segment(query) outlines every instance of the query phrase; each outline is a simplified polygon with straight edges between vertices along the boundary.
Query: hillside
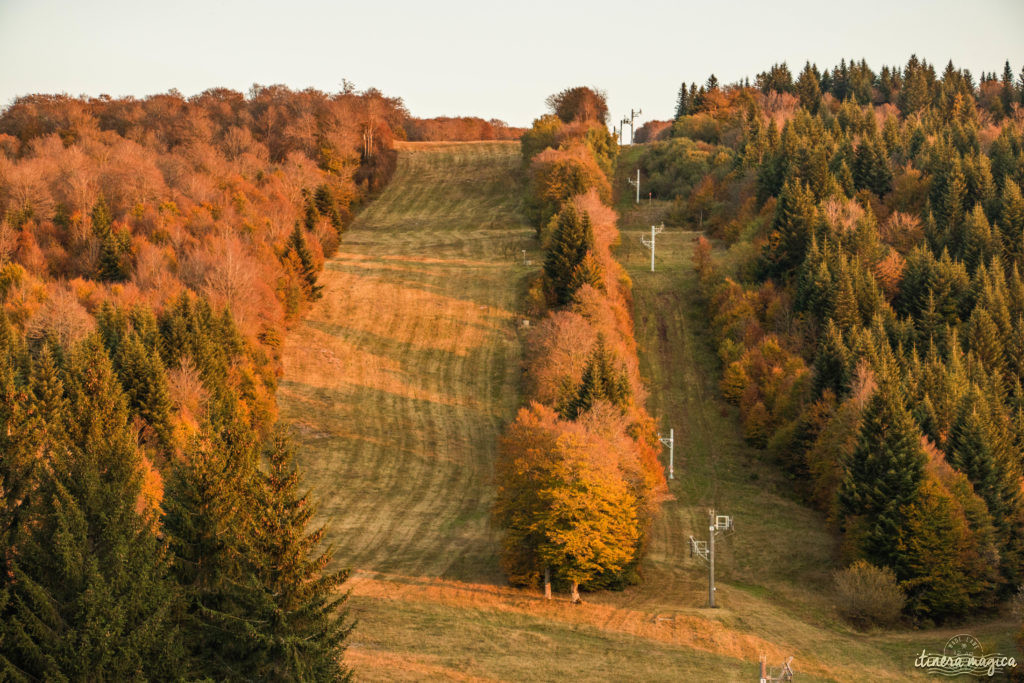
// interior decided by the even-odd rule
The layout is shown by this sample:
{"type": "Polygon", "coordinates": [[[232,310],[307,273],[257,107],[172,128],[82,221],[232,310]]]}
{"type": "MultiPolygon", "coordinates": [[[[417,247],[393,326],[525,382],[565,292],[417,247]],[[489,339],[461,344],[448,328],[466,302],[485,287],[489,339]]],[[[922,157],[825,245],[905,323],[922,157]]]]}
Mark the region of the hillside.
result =
{"type": "MultiPolygon", "coordinates": [[[[938,649],[952,633],[943,630],[866,636],[849,631],[833,614],[826,594],[836,549],[817,514],[792,501],[785,478],[741,442],[734,412],[717,397],[715,357],[697,309],[691,259],[695,232],[668,231],[658,246],[658,273],[649,274],[649,257],[637,238],[661,208],[624,211],[619,255],[634,281],[635,316],[643,371],[651,385],[651,412],[676,429],[676,477],[657,527],[641,585],[622,592],[589,594],[581,607],[505,587],[495,556],[498,538],[488,525],[496,437],[518,405],[518,305],[527,276],[538,266],[523,266],[521,248],[537,264],[532,232],[519,215],[518,147],[515,143],[415,144],[402,147],[393,183],[356,220],[324,272],[325,295],[288,337],[279,397],[282,417],[296,429],[302,469],[320,501],[339,562],[354,568],[352,607],[359,621],[347,658],[362,680],[474,678],[509,680],[558,678],[602,679],[612,670],[627,679],[668,680],[687,675],[737,681],[753,674],[760,651],[775,665],[791,654],[802,679],[906,678],[921,647],[938,649]],[[709,504],[736,517],[737,532],[719,546],[719,609],[706,611],[706,568],[688,557],[687,539],[702,527],[709,504]]],[[[994,649],[1010,649],[1010,623],[972,625],[970,631],[994,649]]]]}

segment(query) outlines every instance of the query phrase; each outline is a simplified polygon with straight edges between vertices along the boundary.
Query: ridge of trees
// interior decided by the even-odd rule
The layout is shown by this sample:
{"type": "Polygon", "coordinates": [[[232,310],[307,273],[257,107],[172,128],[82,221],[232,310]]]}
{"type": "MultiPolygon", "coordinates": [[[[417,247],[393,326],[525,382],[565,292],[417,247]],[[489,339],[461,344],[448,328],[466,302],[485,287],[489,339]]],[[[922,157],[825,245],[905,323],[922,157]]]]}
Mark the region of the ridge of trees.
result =
{"type": "Polygon", "coordinates": [[[347,680],[349,673],[340,660],[351,625],[339,588],[346,574],[327,569],[332,556],[320,547],[323,531],[309,528],[313,504],[301,490],[288,440],[275,429],[275,392],[284,327],[323,292],[317,276],[324,259],[334,251],[355,207],[386,182],[395,164],[392,144],[408,117],[401,102],[375,91],[327,93],[255,85],[248,95],[218,88],[187,99],[174,92],[137,100],[37,95],[20,98],[0,114],[0,664],[3,680],[84,679],[347,680]]]}
{"type": "Polygon", "coordinates": [[[496,119],[487,120],[477,117],[435,117],[433,118],[409,118],[404,122],[403,127],[409,141],[466,141],[489,140],[518,140],[526,129],[510,126],[503,121],[496,119]]]}
{"type": "Polygon", "coordinates": [[[674,199],[669,222],[697,225],[743,255],[729,272],[716,265],[710,242],[702,237],[695,259],[722,363],[723,397],[739,406],[745,439],[777,457],[807,501],[824,511],[843,542],[844,560],[863,560],[892,571],[907,597],[905,612],[918,621],[941,621],[989,609],[1021,583],[1024,510],[1021,501],[1024,442],[1024,370],[1017,347],[1023,334],[1024,228],[1020,188],[1024,178],[1024,80],[1006,63],[1001,76],[988,72],[979,79],[949,63],[943,71],[913,56],[905,66],[872,71],[863,60],[820,71],[809,62],[795,79],[785,64],[772,66],[751,83],[683,85],[670,141],[654,143],[643,158],[654,195],[674,199]]]}
{"type": "Polygon", "coordinates": [[[492,514],[504,531],[501,561],[512,585],[543,586],[549,598],[552,584],[569,587],[573,601],[579,601],[579,589],[618,588],[638,580],[637,569],[658,507],[657,496],[665,487],[654,422],[645,411],[629,302],[630,280],[609,250],[618,237],[607,174],[613,169],[618,147],[603,122],[607,112],[603,94],[590,88],[570,88],[547,99],[553,113],[539,117],[522,137],[523,159],[530,178],[527,201],[546,255],[542,272],[533,280],[528,303],[537,322],[527,341],[528,402],[504,432],[497,467],[498,492],[492,514]]]}

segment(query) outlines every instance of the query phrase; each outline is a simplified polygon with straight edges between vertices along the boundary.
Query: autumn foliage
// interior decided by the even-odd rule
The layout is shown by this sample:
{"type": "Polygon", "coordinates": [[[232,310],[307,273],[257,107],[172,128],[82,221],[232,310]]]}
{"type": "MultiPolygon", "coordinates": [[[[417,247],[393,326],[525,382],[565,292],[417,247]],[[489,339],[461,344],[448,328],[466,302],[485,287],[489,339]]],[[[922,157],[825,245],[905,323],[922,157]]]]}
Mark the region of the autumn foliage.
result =
{"type": "Polygon", "coordinates": [[[823,72],[808,63],[795,82],[784,63],[758,75],[755,82],[721,86],[716,79],[680,90],[672,140],[652,144],[643,160],[657,195],[675,199],[673,218],[702,227],[741,255],[727,269],[702,237],[694,258],[722,364],[721,393],[738,407],[745,439],[775,456],[808,501],[827,513],[855,570],[847,573],[840,608],[856,621],[890,621],[896,604],[916,620],[940,621],[990,608],[1024,577],[1024,428],[1024,354],[1024,206],[1019,193],[1024,174],[1024,87],[1006,63],[1002,76],[986,72],[977,84],[970,72],[948,64],[943,71],[913,56],[904,67],[873,72],[865,62],[844,62],[823,72]],[[872,582],[866,605],[852,595],[872,582]]]}
{"type": "Polygon", "coordinates": [[[526,129],[508,126],[505,122],[495,119],[487,120],[476,117],[436,117],[431,119],[411,118],[405,121],[403,127],[408,141],[468,141],[491,140],[511,140],[518,139],[526,129]]]}
{"type": "Polygon", "coordinates": [[[321,533],[307,529],[312,509],[300,491],[287,443],[273,437],[279,351],[287,323],[322,294],[317,278],[358,204],[387,182],[396,157],[391,145],[408,117],[400,101],[373,91],[328,93],[256,86],[247,94],[217,88],[187,99],[174,92],[138,100],[35,95],[18,99],[0,114],[0,643],[0,671],[19,679],[345,679],[339,659],[349,627],[335,591],[345,575],[325,570],[331,556],[316,551],[321,533]]]}
{"type": "Polygon", "coordinates": [[[629,279],[610,251],[617,239],[616,214],[609,206],[610,188],[605,170],[612,165],[617,148],[599,120],[605,110],[591,89],[572,89],[548,100],[556,115],[540,117],[522,139],[530,180],[528,197],[546,255],[543,271],[534,284],[540,314],[527,340],[526,371],[528,406],[523,407],[504,435],[497,470],[498,494],[494,510],[495,519],[506,531],[502,546],[502,563],[513,585],[557,582],[569,586],[576,600],[579,586],[590,589],[621,586],[636,580],[636,569],[657,509],[657,496],[665,487],[653,421],[644,410],[645,390],[640,380],[629,303],[629,279]]]}

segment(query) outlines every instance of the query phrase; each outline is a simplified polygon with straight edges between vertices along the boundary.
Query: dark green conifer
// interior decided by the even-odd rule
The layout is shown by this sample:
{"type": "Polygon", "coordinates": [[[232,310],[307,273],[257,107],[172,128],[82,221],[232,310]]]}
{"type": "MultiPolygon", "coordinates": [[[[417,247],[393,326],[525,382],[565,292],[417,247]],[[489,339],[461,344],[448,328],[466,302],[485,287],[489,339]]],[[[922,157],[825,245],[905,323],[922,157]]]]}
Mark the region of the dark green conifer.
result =
{"type": "Polygon", "coordinates": [[[802,181],[786,181],[779,196],[768,244],[766,255],[774,272],[782,274],[796,268],[804,259],[811,237],[817,213],[813,195],[802,181]]]}
{"type": "Polygon", "coordinates": [[[617,360],[612,350],[608,347],[602,333],[598,339],[588,358],[579,388],[561,412],[566,419],[574,419],[591,408],[599,400],[607,401],[624,410],[628,406],[632,394],[626,373],[617,360]]]}
{"type": "Polygon", "coordinates": [[[894,566],[898,558],[893,542],[906,524],[906,507],[917,500],[924,477],[925,456],[920,445],[920,433],[915,422],[904,406],[899,390],[883,381],[866,406],[857,447],[849,461],[846,473],[839,489],[838,506],[848,532],[854,533],[854,541],[863,557],[878,565],[894,566]]]}
{"type": "Polygon", "coordinates": [[[798,78],[795,86],[796,92],[802,106],[809,112],[813,114],[817,114],[821,101],[821,91],[816,68],[811,65],[809,60],[805,65],[798,78]]]}
{"type": "Polygon", "coordinates": [[[267,599],[251,571],[250,555],[254,520],[254,488],[257,475],[255,437],[238,410],[237,400],[214,398],[204,430],[186,450],[186,457],[176,460],[167,485],[164,524],[173,556],[173,572],[183,596],[180,620],[190,670],[185,674],[197,678],[228,679],[239,678],[248,658],[257,651],[259,622],[267,599]]]}
{"type": "Polygon", "coordinates": [[[1021,193],[1020,187],[1012,180],[1008,179],[1005,183],[1001,197],[998,225],[1002,235],[1002,240],[1009,263],[1019,265],[1024,263],[1024,198],[1021,193]]]}
{"type": "Polygon", "coordinates": [[[0,664],[29,678],[66,680],[134,680],[172,677],[180,662],[179,639],[170,615],[176,596],[168,577],[168,560],[162,544],[154,534],[155,510],[138,508],[142,488],[140,458],[128,419],[128,410],[110,362],[97,336],[88,338],[71,356],[68,388],[70,419],[64,442],[55,445],[47,478],[42,481],[37,508],[37,519],[14,564],[15,582],[10,594],[11,614],[2,626],[6,645],[0,664]]]}
{"type": "Polygon", "coordinates": [[[352,625],[342,607],[348,595],[337,590],[348,576],[347,570],[326,571],[332,552],[320,550],[324,529],[309,530],[309,525],[314,509],[308,495],[299,492],[299,477],[290,445],[279,433],[268,450],[266,471],[259,474],[256,488],[253,538],[249,555],[254,573],[265,598],[257,623],[254,650],[243,665],[248,677],[260,680],[301,681],[347,681],[351,676],[340,662],[352,625]]]}
{"type": "Polygon", "coordinates": [[[322,285],[317,284],[317,274],[312,255],[308,248],[300,225],[296,224],[287,242],[282,257],[286,265],[295,269],[303,282],[303,293],[307,300],[312,301],[318,299],[322,296],[322,285]]]}
{"type": "Polygon", "coordinates": [[[594,246],[594,237],[589,215],[578,212],[572,204],[567,204],[558,214],[555,228],[544,266],[544,271],[556,304],[564,305],[570,302],[575,291],[574,282],[577,269],[594,246]]]}

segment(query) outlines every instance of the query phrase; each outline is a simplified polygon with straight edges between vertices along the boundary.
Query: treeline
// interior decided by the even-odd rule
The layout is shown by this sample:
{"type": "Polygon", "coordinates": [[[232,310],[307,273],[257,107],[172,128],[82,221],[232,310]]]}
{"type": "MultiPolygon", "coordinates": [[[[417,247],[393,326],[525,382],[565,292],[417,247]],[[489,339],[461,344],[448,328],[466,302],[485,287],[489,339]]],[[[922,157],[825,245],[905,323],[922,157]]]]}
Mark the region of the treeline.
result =
{"type": "Polygon", "coordinates": [[[321,294],[316,276],[324,258],[334,250],[356,204],[385,183],[395,162],[391,142],[406,115],[400,101],[373,91],[324,93],[255,86],[248,94],[214,89],[187,100],[174,92],[142,99],[22,97],[0,114],[0,648],[0,677],[13,680],[120,679],[345,679],[341,656],[350,626],[336,590],[346,574],[326,570],[331,556],[318,547],[323,530],[307,528],[314,506],[301,490],[287,438],[276,429],[274,399],[280,348],[287,322],[321,294]]]}
{"type": "Polygon", "coordinates": [[[508,126],[505,122],[495,119],[487,120],[477,117],[436,117],[431,119],[411,118],[404,122],[404,130],[409,141],[467,141],[490,140],[512,140],[520,138],[525,129],[508,126]]]}
{"type": "Polygon", "coordinates": [[[500,558],[512,584],[534,586],[543,583],[550,598],[552,581],[570,587],[573,601],[579,601],[579,586],[589,589],[622,586],[637,580],[636,572],[665,483],[659,462],[656,426],[644,407],[645,391],[640,379],[629,302],[631,281],[609,251],[618,238],[609,180],[618,150],[604,123],[608,114],[603,94],[583,86],[563,91],[547,99],[553,113],[538,118],[522,138],[522,151],[529,178],[528,205],[546,255],[543,270],[529,291],[529,303],[535,323],[526,344],[526,392],[529,402],[506,430],[497,467],[498,492],[493,517],[505,531],[500,558]]]}
{"type": "Polygon", "coordinates": [[[664,196],[676,196],[675,218],[697,223],[732,246],[739,264],[728,273],[715,266],[709,242],[701,242],[696,259],[723,368],[722,395],[739,406],[746,440],[771,452],[791,473],[805,498],[827,514],[843,540],[844,557],[890,569],[906,596],[905,612],[920,620],[940,620],[986,610],[1024,581],[1024,506],[1021,475],[1024,461],[1024,198],[1024,131],[1020,100],[1024,87],[1007,65],[1002,80],[986,74],[980,83],[950,64],[940,76],[926,63],[912,57],[905,67],[874,73],[862,62],[819,72],[809,64],[794,83],[783,65],[757,76],[756,86],[688,88],[671,141],[654,145],[645,159],[664,196]]]}

